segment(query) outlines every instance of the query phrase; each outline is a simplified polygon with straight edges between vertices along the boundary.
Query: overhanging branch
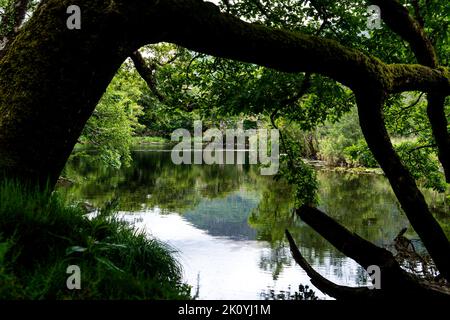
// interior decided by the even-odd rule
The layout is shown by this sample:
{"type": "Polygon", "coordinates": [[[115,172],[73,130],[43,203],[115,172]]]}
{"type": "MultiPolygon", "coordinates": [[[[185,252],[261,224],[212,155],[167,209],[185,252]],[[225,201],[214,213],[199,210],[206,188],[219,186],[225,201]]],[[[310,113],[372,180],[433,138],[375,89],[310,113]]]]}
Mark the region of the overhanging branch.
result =
{"type": "Polygon", "coordinates": [[[450,81],[448,70],[436,70],[429,67],[417,65],[388,65],[376,58],[365,54],[358,50],[344,46],[336,41],[321,37],[271,28],[256,24],[248,23],[225,13],[221,13],[214,5],[192,0],[177,1],[176,7],[169,1],[164,2],[162,11],[167,13],[161,15],[161,20],[165,33],[161,41],[172,42],[192,50],[214,56],[253,63],[286,72],[306,72],[323,74],[354,89],[366,83],[375,83],[387,93],[416,90],[425,92],[436,91],[442,92],[446,95],[450,94],[450,81]],[[177,25],[168,25],[163,22],[175,20],[179,21],[177,25]],[[177,28],[181,24],[184,28],[177,28]]]}

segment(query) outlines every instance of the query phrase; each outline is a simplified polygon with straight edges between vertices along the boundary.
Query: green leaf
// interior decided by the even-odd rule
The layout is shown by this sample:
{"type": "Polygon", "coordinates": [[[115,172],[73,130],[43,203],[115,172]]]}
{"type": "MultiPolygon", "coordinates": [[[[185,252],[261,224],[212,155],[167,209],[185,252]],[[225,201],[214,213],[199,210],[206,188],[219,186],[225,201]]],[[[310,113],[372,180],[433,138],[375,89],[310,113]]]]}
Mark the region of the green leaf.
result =
{"type": "Polygon", "coordinates": [[[66,255],[70,255],[74,253],[81,253],[86,251],[87,249],[87,248],[79,246],[71,246],[66,249],[66,255]]]}
{"type": "Polygon", "coordinates": [[[104,264],[108,269],[123,273],[125,272],[114,264],[114,263],[107,259],[102,257],[96,257],[95,259],[102,264],[104,264]]]}

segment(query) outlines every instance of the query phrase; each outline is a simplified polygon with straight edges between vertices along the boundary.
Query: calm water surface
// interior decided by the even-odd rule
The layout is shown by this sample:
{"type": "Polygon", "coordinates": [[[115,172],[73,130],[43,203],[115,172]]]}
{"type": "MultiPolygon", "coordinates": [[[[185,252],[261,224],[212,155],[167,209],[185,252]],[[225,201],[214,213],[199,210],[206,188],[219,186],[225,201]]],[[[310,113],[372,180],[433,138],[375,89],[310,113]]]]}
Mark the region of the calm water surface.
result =
{"type": "MultiPolygon", "coordinates": [[[[303,254],[313,267],[323,275],[334,282],[350,286],[366,285],[366,275],[364,270],[352,260],[342,255],[292,213],[293,202],[289,186],[281,181],[275,182],[272,178],[260,176],[258,167],[247,165],[188,165],[178,166],[171,163],[170,152],[158,150],[146,150],[133,152],[133,162],[130,167],[117,170],[105,168],[101,163],[80,159],[71,160],[65,169],[67,175],[78,177],[74,185],[66,189],[71,198],[86,201],[95,206],[101,206],[114,199],[120,200],[118,207],[121,217],[147,233],[168,243],[178,251],[178,258],[184,268],[185,279],[193,288],[193,294],[197,294],[199,299],[269,299],[287,297],[300,289],[299,285],[308,285],[319,298],[329,298],[313,287],[304,271],[296,265],[290,254],[284,235],[285,228],[290,230],[303,254]]],[[[359,235],[379,245],[388,246],[402,228],[409,225],[396,200],[384,176],[347,174],[328,171],[318,171],[320,186],[320,208],[359,235]]],[[[407,236],[415,238],[411,231],[407,236]]]]}

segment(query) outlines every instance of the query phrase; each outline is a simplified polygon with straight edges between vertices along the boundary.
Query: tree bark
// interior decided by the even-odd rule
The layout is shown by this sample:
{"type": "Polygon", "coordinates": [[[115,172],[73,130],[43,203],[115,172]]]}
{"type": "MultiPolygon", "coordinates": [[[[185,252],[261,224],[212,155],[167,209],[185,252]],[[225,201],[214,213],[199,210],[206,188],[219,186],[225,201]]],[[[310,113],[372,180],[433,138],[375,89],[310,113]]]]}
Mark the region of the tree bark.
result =
{"type": "Polygon", "coordinates": [[[156,80],[154,74],[157,68],[156,63],[151,62],[148,65],[144,58],[139,51],[134,51],[130,56],[134,64],[136,69],[151,91],[154,95],[160,102],[164,102],[165,98],[163,94],[158,90],[156,80]]]}
{"type": "Polygon", "coordinates": [[[122,28],[121,19],[110,5],[111,1],[84,1],[82,7],[82,30],[67,30],[66,25],[66,8],[70,5],[70,1],[59,1],[49,0],[40,5],[33,17],[21,30],[0,61],[0,169],[4,175],[29,183],[54,184],[65,164],[85,124],[118,68],[132,50],[122,28]]]}

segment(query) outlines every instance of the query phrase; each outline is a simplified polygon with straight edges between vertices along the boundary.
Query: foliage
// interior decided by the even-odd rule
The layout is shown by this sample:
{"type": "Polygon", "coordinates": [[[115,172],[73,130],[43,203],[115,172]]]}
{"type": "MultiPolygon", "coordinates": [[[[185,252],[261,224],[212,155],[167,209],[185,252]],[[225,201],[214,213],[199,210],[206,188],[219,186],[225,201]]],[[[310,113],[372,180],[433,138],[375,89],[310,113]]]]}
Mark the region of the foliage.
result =
{"type": "Polygon", "coordinates": [[[277,180],[281,178],[285,179],[293,188],[293,193],[296,207],[299,207],[303,205],[313,205],[317,204],[317,199],[316,194],[318,187],[316,176],[316,171],[309,165],[305,163],[301,157],[303,145],[289,135],[289,131],[282,131],[280,136],[282,145],[281,144],[282,150],[286,153],[280,157],[280,168],[279,173],[276,177],[277,180]]]}
{"type": "MultiPolygon", "coordinates": [[[[14,27],[14,1],[12,0],[0,0],[0,41],[4,39],[1,39],[9,33],[13,31],[14,27]]],[[[0,49],[2,49],[2,43],[0,43],[0,49]]]]}
{"type": "Polygon", "coordinates": [[[166,245],[135,230],[111,215],[114,206],[108,205],[95,216],[88,218],[79,207],[67,204],[60,195],[36,190],[30,191],[13,182],[2,182],[0,186],[0,279],[2,283],[0,290],[0,299],[167,299],[188,298],[190,289],[181,282],[181,268],[173,256],[173,250],[166,245]],[[66,287],[66,268],[70,265],[78,265],[81,270],[81,290],[70,291],[66,287]]]}
{"type": "MultiPolygon", "coordinates": [[[[0,0],[0,50],[4,48],[2,48],[3,42],[2,44],[3,37],[7,37],[11,34],[15,33],[15,17],[15,13],[17,9],[15,5],[16,5],[17,1],[11,0],[0,0]]],[[[29,0],[27,4],[27,12],[31,15],[34,11],[41,0],[29,0]]]]}
{"type": "Polygon", "coordinates": [[[320,149],[319,154],[322,159],[332,164],[341,164],[346,163],[346,154],[345,150],[350,147],[359,143],[359,142],[363,137],[361,130],[359,126],[358,116],[356,108],[352,108],[350,112],[345,114],[337,121],[333,122],[329,121],[324,126],[319,128],[319,143],[320,149]]]}
{"type": "Polygon", "coordinates": [[[442,174],[439,172],[439,164],[434,154],[429,152],[428,148],[422,148],[422,145],[415,142],[405,142],[398,144],[395,148],[405,165],[409,170],[415,179],[421,181],[426,188],[431,188],[442,193],[446,191],[446,184],[442,174]]]}
{"type": "Polygon", "coordinates": [[[132,144],[132,137],[142,126],[138,121],[138,117],[143,113],[142,108],[138,103],[141,93],[138,87],[142,81],[134,70],[133,72],[128,65],[124,64],[118,72],[91,116],[83,131],[82,135],[79,142],[86,147],[94,148],[99,151],[96,155],[106,164],[117,169],[123,164],[128,165],[131,159],[130,154],[130,148],[132,144]]]}
{"type": "Polygon", "coordinates": [[[308,164],[304,163],[302,159],[298,158],[294,166],[288,165],[289,160],[285,159],[280,168],[280,173],[287,182],[292,185],[294,189],[293,191],[295,198],[296,207],[299,207],[303,205],[313,205],[317,204],[316,191],[317,193],[318,186],[316,178],[316,171],[308,164]]]}
{"type": "MultiPolygon", "coordinates": [[[[405,165],[409,170],[415,179],[419,181],[425,188],[429,188],[441,192],[446,192],[446,184],[442,174],[440,172],[439,164],[436,158],[435,154],[429,152],[429,148],[423,148],[423,145],[413,141],[407,141],[398,144],[394,144],[395,149],[405,165]]],[[[351,164],[372,168],[378,167],[378,164],[369,148],[364,140],[360,140],[357,144],[348,147],[344,149],[344,152],[347,157],[347,161],[351,164]]]]}
{"type": "Polygon", "coordinates": [[[136,136],[132,138],[132,142],[133,146],[152,145],[162,145],[174,143],[172,141],[163,137],[155,136],[136,136]]]}
{"type": "Polygon", "coordinates": [[[346,161],[352,165],[362,166],[370,168],[374,168],[378,167],[378,164],[367,144],[364,140],[360,140],[355,144],[345,148],[343,152],[346,157],[346,161]]]}
{"type": "MultiPolygon", "coordinates": [[[[168,137],[173,130],[179,128],[192,129],[193,120],[203,120],[205,129],[212,126],[233,126],[233,122],[240,120],[261,121],[265,127],[270,127],[273,118],[282,130],[300,145],[294,157],[320,158],[332,165],[377,166],[361,132],[354,100],[350,90],[322,76],[302,73],[283,73],[252,64],[212,57],[190,51],[171,44],[162,43],[148,46],[141,50],[149,65],[153,67],[157,89],[164,99],[160,98],[141,81],[138,86],[140,93],[139,103],[145,112],[138,119],[146,128],[139,133],[168,137]]],[[[221,3],[222,8],[245,19],[274,27],[281,27],[312,34],[319,34],[371,53],[376,51],[377,56],[388,62],[412,62],[413,56],[388,28],[366,31],[366,3],[362,1],[331,3],[325,0],[316,0],[309,6],[285,6],[278,1],[260,2],[235,1],[231,4],[221,3]]],[[[394,139],[399,137],[412,140],[424,145],[433,144],[433,139],[426,112],[425,98],[413,92],[389,97],[385,107],[386,125],[394,139]]],[[[436,28],[434,35],[439,55],[445,59],[445,54],[448,29],[437,27],[436,21],[446,21],[445,15],[430,12],[428,7],[433,6],[445,11],[442,5],[432,2],[420,6],[428,8],[421,13],[430,21],[426,28],[436,28]]],[[[422,168],[426,167],[434,182],[424,185],[440,190],[437,176],[441,174],[433,162],[436,149],[430,148],[430,163],[422,163],[422,168]]],[[[300,162],[297,173],[282,171],[305,187],[306,180],[312,177],[300,162]]],[[[420,179],[423,173],[413,173],[414,177],[420,179]]],[[[402,153],[402,159],[407,162],[406,154],[402,153]]]]}

